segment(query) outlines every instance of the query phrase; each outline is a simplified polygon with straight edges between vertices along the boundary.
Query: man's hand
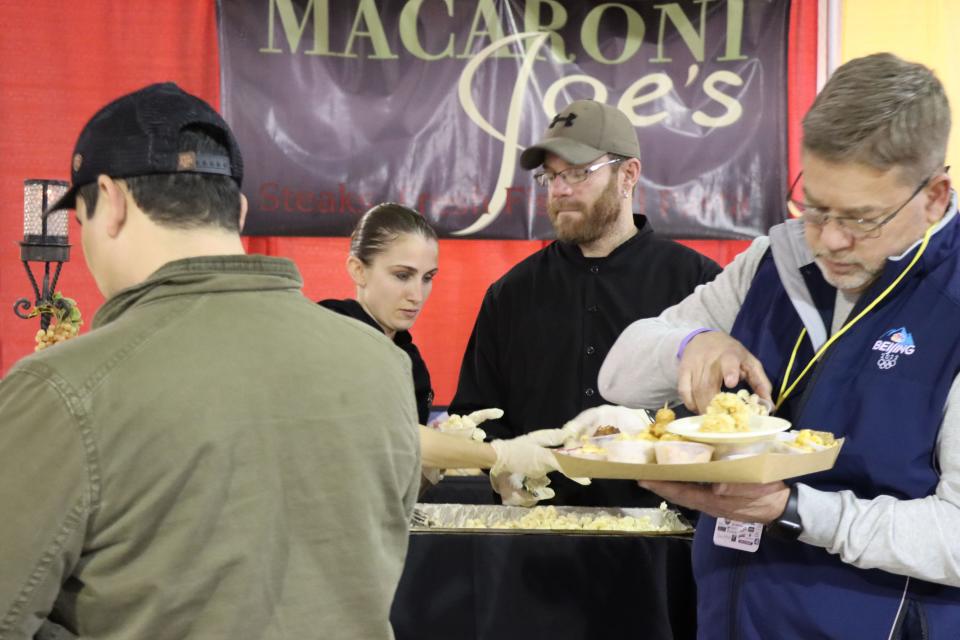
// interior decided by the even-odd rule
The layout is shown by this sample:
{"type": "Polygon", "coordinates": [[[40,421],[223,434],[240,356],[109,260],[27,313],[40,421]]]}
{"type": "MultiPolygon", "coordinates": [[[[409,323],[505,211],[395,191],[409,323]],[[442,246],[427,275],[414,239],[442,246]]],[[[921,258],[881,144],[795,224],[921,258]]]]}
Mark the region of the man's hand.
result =
{"type": "Polygon", "coordinates": [[[600,426],[609,425],[617,427],[622,433],[637,433],[647,430],[652,421],[646,411],[615,405],[602,405],[585,410],[564,425],[562,430],[566,435],[567,441],[577,441],[583,436],[591,436],[600,426]]]}
{"type": "Polygon", "coordinates": [[[757,395],[767,402],[771,401],[772,386],[759,360],[750,353],[740,342],[720,331],[710,331],[695,336],[685,348],[678,369],[678,391],[687,408],[700,414],[704,413],[711,399],[725,387],[732,389],[744,379],[757,395]]]}
{"type": "Polygon", "coordinates": [[[767,524],[778,518],[784,511],[789,495],[789,487],[782,482],[761,484],[725,483],[707,485],[685,482],[640,481],[638,485],[659,495],[669,501],[714,516],[745,522],[756,522],[767,524]]]}

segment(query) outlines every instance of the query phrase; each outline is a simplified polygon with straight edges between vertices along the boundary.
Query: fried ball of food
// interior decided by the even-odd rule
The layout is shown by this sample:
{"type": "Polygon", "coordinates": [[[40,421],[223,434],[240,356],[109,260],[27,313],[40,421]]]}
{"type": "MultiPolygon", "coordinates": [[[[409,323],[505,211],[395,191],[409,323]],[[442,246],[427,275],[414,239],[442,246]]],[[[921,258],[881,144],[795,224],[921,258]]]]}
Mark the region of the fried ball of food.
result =
{"type": "Polygon", "coordinates": [[[661,438],[666,432],[666,428],[669,423],[667,422],[654,422],[649,428],[651,434],[657,438],[661,438]]]}
{"type": "Polygon", "coordinates": [[[676,413],[665,404],[664,407],[658,410],[655,415],[655,423],[668,423],[674,421],[676,418],[676,413]]]}

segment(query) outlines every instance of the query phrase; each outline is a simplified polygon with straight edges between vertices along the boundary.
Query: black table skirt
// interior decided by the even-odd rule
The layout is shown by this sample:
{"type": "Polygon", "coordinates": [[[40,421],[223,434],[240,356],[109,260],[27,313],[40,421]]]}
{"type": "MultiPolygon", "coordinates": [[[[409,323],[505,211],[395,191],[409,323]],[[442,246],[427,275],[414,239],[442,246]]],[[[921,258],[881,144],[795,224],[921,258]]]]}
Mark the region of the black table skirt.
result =
{"type": "Polygon", "coordinates": [[[604,640],[608,639],[679,640],[696,637],[695,589],[691,572],[691,541],[685,538],[663,537],[532,534],[464,534],[414,533],[391,615],[397,640],[604,640]]]}

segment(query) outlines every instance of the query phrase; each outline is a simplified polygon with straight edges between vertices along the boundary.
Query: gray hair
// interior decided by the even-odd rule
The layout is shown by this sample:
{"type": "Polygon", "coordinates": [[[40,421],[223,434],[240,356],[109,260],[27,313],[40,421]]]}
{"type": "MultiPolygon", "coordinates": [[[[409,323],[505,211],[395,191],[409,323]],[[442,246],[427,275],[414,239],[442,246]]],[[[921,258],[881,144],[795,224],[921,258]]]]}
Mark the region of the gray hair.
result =
{"type": "Polygon", "coordinates": [[[817,97],[803,121],[803,149],[819,157],[833,162],[856,162],[882,170],[898,167],[902,169],[901,178],[912,183],[929,177],[944,166],[951,123],[950,107],[942,85],[930,69],[921,64],[909,62],[889,53],[878,53],[849,61],[837,69],[817,97]]]}

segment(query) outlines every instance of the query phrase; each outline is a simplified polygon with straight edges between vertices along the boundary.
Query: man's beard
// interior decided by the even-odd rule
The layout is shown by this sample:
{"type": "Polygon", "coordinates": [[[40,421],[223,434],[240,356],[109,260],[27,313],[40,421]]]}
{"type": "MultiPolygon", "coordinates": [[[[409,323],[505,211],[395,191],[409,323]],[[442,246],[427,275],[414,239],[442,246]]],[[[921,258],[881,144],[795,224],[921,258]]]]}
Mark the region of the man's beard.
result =
{"type": "Polygon", "coordinates": [[[815,253],[820,271],[827,283],[840,290],[850,293],[861,292],[877,278],[882,270],[872,271],[862,264],[857,262],[850,262],[846,260],[837,260],[837,256],[832,256],[826,251],[820,251],[815,253]],[[845,274],[834,274],[829,272],[825,265],[819,264],[819,258],[827,258],[839,262],[856,265],[857,269],[845,274]]]}
{"type": "Polygon", "coordinates": [[[615,224],[620,214],[620,205],[617,193],[616,172],[612,172],[607,184],[591,207],[574,199],[558,199],[548,204],[548,213],[554,228],[557,239],[566,242],[579,245],[587,245],[603,237],[615,224]],[[582,215],[575,218],[565,215],[561,221],[559,211],[579,211],[582,215]]]}

